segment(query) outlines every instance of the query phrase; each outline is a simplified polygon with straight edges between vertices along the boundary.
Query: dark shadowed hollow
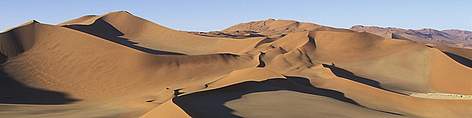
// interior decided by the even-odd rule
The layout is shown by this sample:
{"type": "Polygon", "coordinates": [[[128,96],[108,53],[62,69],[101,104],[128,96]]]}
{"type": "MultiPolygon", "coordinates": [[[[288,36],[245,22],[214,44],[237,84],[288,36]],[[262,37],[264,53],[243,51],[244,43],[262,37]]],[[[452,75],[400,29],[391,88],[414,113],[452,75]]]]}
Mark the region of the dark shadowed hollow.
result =
{"type": "Polygon", "coordinates": [[[107,22],[101,19],[97,19],[93,24],[87,25],[67,25],[63,27],[65,27],[76,30],[96,36],[116,43],[132,48],[138,50],[149,53],[159,55],[182,55],[182,54],[174,52],[170,52],[152,49],[136,45],[138,43],[131,41],[128,39],[120,37],[124,35],[124,33],[123,33],[107,22]]]}
{"type": "Polygon", "coordinates": [[[0,71],[0,104],[39,104],[46,105],[67,104],[72,103],[80,100],[72,98],[70,98],[67,94],[59,92],[47,90],[36,88],[30,87],[19,82],[12,78],[2,71],[0,71]]]}
{"type": "Polygon", "coordinates": [[[443,51],[443,52],[457,62],[461,64],[470,68],[472,68],[472,60],[469,59],[465,57],[452,53],[443,51]]]}
{"type": "Polygon", "coordinates": [[[334,64],[332,65],[323,64],[323,66],[330,69],[333,73],[334,74],[339,77],[346,79],[348,79],[352,81],[360,83],[373,87],[387,91],[394,93],[396,93],[402,95],[408,95],[403,93],[402,93],[386,89],[382,87],[380,82],[370,79],[358,76],[353,73],[349,71],[335,66],[334,64]]]}
{"type": "Polygon", "coordinates": [[[285,90],[292,91],[309,94],[317,96],[322,96],[349,103],[356,105],[358,105],[356,102],[349,98],[345,97],[343,93],[337,91],[315,87],[310,84],[309,80],[305,78],[295,77],[287,77],[288,79],[277,78],[275,79],[271,79],[259,82],[251,81],[241,83],[217,89],[206,91],[199,92],[181,96],[174,98],[172,101],[180,107],[191,116],[197,118],[222,117],[220,118],[226,117],[224,118],[230,117],[241,118],[239,116],[232,114],[233,110],[225,106],[224,103],[230,101],[241,98],[241,96],[252,93],[261,92],[274,91],[285,90]]]}

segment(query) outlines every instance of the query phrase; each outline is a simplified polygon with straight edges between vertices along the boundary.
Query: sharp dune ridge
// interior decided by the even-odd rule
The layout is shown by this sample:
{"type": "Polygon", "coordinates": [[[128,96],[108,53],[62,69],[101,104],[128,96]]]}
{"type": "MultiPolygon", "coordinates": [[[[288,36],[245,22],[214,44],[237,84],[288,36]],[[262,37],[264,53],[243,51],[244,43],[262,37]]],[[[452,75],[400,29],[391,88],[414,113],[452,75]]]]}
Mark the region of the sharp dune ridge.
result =
{"type": "Polygon", "coordinates": [[[0,33],[0,57],[2,61],[0,75],[0,117],[22,117],[27,118],[48,117],[140,117],[144,118],[209,117],[316,117],[349,118],[461,118],[472,116],[472,102],[470,98],[472,94],[472,50],[461,47],[437,44],[433,45],[406,37],[399,40],[394,37],[387,37],[373,33],[356,31],[288,20],[271,19],[238,24],[222,31],[208,32],[188,32],[174,30],[141,18],[125,11],[119,11],[101,15],[89,15],[70,20],[56,25],[45,24],[35,21],[30,22],[0,33]]]}

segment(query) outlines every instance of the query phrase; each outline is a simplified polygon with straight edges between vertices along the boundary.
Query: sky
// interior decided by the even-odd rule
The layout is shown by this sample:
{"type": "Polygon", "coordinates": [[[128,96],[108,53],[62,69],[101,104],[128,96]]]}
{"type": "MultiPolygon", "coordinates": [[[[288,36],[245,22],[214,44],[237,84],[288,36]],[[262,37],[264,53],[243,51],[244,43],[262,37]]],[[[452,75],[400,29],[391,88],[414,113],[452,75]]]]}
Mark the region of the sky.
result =
{"type": "Polygon", "coordinates": [[[271,18],[278,19],[285,19],[316,23],[323,25],[341,28],[349,28],[354,25],[371,25],[389,27],[395,27],[412,29],[429,28],[442,30],[447,29],[459,29],[472,31],[472,0],[165,0],[115,0],[111,1],[103,0],[76,0],[72,1],[60,0],[2,0],[2,4],[0,8],[0,31],[22,24],[30,20],[36,20],[42,23],[55,24],[85,15],[100,15],[115,11],[128,11],[133,14],[164,26],[178,30],[193,31],[212,31],[221,30],[233,25],[244,22],[259,20],[263,20],[271,18]]]}

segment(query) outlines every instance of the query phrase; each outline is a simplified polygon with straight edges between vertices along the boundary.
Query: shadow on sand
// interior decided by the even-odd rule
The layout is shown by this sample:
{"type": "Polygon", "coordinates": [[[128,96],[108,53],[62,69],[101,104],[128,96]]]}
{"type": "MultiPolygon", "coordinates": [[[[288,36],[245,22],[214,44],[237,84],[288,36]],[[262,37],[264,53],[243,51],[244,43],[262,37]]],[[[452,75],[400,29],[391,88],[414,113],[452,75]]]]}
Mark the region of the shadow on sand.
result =
{"type": "Polygon", "coordinates": [[[334,64],[332,65],[323,64],[323,67],[329,68],[336,76],[347,79],[361,83],[367,85],[377,88],[379,88],[384,89],[380,86],[380,82],[373,80],[365,78],[355,75],[351,72],[341,68],[335,66],[334,64]]]}
{"type": "Polygon", "coordinates": [[[472,68],[472,60],[469,59],[465,57],[452,53],[443,51],[443,53],[444,53],[457,62],[461,64],[470,68],[472,68]]]}
{"type": "Polygon", "coordinates": [[[373,87],[387,91],[395,93],[402,95],[408,95],[403,93],[402,93],[386,89],[382,87],[381,88],[380,82],[370,79],[358,76],[351,72],[347,70],[337,67],[333,64],[331,65],[323,64],[323,66],[330,69],[336,76],[353,81],[367,85],[373,87]]]}
{"type": "Polygon", "coordinates": [[[69,104],[80,100],[77,99],[69,98],[67,94],[59,92],[52,91],[35,88],[29,87],[19,82],[8,76],[9,75],[2,71],[0,71],[0,104],[29,104],[48,105],[69,104]]]}
{"type": "Polygon", "coordinates": [[[158,55],[184,55],[179,53],[171,52],[156,50],[136,45],[138,43],[130,41],[130,40],[125,38],[119,37],[124,35],[123,33],[107,22],[102,19],[97,19],[93,24],[87,25],[67,25],[63,27],[65,27],[76,30],[96,36],[116,43],[144,52],[153,54],[158,55]]]}
{"type": "Polygon", "coordinates": [[[344,94],[340,92],[332,90],[320,88],[315,87],[311,85],[309,80],[305,78],[295,77],[286,77],[289,79],[280,79],[282,78],[271,79],[259,82],[249,81],[240,83],[217,89],[199,92],[181,96],[174,98],[173,102],[181,108],[192,117],[197,118],[221,117],[222,118],[240,118],[242,117],[232,114],[233,110],[225,106],[224,103],[237,99],[241,98],[241,96],[251,93],[271,91],[286,90],[309,94],[328,97],[334,99],[356,105],[359,105],[354,101],[344,96],[344,94]]]}

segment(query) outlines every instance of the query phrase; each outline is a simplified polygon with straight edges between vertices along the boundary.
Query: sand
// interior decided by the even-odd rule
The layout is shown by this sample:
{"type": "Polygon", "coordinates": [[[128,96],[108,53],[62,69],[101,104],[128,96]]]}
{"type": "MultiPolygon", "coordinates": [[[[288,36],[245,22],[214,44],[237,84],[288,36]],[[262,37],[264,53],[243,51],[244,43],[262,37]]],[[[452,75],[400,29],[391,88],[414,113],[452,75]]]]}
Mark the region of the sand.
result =
{"type": "Polygon", "coordinates": [[[464,95],[458,94],[442,93],[413,93],[409,95],[411,96],[424,98],[437,99],[454,99],[458,100],[456,99],[468,100],[472,100],[472,95],[464,95]]]}
{"type": "Polygon", "coordinates": [[[426,28],[420,29],[406,29],[390,27],[365,26],[357,25],[350,28],[351,30],[361,32],[367,32],[371,33],[388,38],[403,40],[411,40],[419,43],[423,43],[433,45],[446,45],[449,47],[463,48],[472,49],[472,43],[469,41],[472,37],[472,32],[468,31],[454,29],[448,30],[438,30],[426,28]]]}
{"type": "Polygon", "coordinates": [[[53,25],[32,21],[6,31],[0,34],[1,73],[0,84],[0,117],[125,117],[161,118],[214,117],[319,117],[342,118],[460,118],[472,116],[472,102],[469,98],[472,94],[471,66],[472,52],[468,49],[438,45],[430,46],[408,40],[399,40],[388,38],[365,32],[357,32],[346,29],[334,28],[311,23],[272,19],[239,24],[219,32],[199,33],[173,30],[134,15],[124,10],[103,15],[88,15],[53,25]]]}

